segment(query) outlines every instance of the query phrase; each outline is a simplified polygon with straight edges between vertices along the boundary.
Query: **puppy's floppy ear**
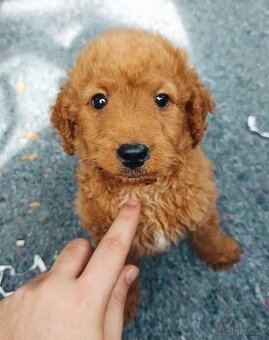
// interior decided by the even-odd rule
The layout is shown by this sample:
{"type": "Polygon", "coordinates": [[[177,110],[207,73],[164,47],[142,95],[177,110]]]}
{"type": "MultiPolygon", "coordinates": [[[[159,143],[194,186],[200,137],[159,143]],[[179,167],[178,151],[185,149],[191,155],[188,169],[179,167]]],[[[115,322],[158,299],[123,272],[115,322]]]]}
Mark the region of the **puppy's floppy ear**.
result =
{"type": "Polygon", "coordinates": [[[187,122],[190,130],[190,134],[193,141],[193,148],[199,143],[202,138],[207,125],[206,118],[208,113],[214,113],[215,107],[215,103],[212,98],[210,93],[204,85],[199,79],[197,73],[193,70],[191,70],[191,74],[190,95],[188,100],[185,106],[187,117],[187,122]]]}
{"type": "Polygon", "coordinates": [[[62,85],[59,92],[57,97],[56,102],[51,109],[52,114],[51,115],[51,122],[58,131],[59,135],[61,136],[63,149],[70,155],[73,155],[75,150],[74,143],[75,134],[76,116],[76,110],[74,106],[74,101],[72,104],[72,96],[70,86],[68,82],[62,85]]]}

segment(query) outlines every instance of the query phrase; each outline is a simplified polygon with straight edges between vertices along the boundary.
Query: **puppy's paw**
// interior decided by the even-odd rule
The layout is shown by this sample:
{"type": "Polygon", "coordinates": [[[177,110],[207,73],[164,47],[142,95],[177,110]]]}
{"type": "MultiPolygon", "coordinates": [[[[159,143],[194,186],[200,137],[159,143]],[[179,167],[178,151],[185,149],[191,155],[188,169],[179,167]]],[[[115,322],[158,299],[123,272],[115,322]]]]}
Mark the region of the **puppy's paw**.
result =
{"type": "Polygon", "coordinates": [[[240,260],[241,250],[239,244],[234,240],[230,236],[222,235],[219,243],[217,249],[212,248],[209,252],[198,252],[199,256],[202,260],[208,264],[215,270],[228,270],[232,268],[232,266],[240,260]]]}
{"type": "Polygon", "coordinates": [[[131,304],[127,305],[126,305],[124,313],[124,323],[126,323],[134,319],[136,315],[138,307],[137,304],[133,305],[129,305],[131,304]]]}
{"type": "Polygon", "coordinates": [[[140,295],[137,282],[139,281],[136,281],[130,288],[130,289],[127,296],[124,313],[124,323],[126,323],[131,320],[134,319],[137,312],[140,298],[140,295]]]}

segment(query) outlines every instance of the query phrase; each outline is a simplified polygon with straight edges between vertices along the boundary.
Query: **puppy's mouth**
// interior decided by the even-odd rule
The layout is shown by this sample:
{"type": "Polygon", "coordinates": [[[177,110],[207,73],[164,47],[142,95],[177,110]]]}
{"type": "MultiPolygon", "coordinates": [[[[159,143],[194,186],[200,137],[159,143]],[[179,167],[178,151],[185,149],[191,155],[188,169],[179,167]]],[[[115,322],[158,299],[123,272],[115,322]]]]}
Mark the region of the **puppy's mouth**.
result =
{"type": "Polygon", "coordinates": [[[140,168],[136,168],[134,169],[123,169],[122,172],[119,173],[115,175],[115,176],[119,178],[123,181],[127,181],[127,182],[136,184],[137,183],[150,184],[156,182],[157,178],[157,174],[155,173],[147,173],[140,168]]]}
{"type": "Polygon", "coordinates": [[[99,171],[114,179],[115,180],[116,179],[122,182],[137,184],[137,183],[150,184],[156,182],[157,178],[157,173],[154,172],[150,173],[144,171],[143,167],[140,167],[132,169],[126,168],[124,167],[117,172],[116,173],[112,173],[99,166],[98,167],[99,171]]]}
{"type": "Polygon", "coordinates": [[[141,168],[127,169],[129,168],[123,168],[123,170],[121,174],[120,175],[121,177],[132,178],[140,178],[144,176],[143,172],[141,168]]]}

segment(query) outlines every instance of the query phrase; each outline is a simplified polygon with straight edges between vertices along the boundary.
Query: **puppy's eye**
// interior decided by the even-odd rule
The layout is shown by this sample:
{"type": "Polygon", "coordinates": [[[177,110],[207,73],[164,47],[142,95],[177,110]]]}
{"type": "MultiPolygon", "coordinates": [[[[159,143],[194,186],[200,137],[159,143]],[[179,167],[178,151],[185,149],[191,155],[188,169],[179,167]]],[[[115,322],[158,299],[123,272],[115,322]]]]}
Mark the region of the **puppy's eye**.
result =
{"type": "Polygon", "coordinates": [[[107,96],[101,93],[99,93],[95,95],[92,98],[91,103],[94,108],[98,110],[100,110],[107,104],[108,100],[107,96]]]}
{"type": "Polygon", "coordinates": [[[167,106],[169,101],[169,96],[163,93],[159,94],[155,97],[155,103],[161,108],[163,108],[167,106]]]}

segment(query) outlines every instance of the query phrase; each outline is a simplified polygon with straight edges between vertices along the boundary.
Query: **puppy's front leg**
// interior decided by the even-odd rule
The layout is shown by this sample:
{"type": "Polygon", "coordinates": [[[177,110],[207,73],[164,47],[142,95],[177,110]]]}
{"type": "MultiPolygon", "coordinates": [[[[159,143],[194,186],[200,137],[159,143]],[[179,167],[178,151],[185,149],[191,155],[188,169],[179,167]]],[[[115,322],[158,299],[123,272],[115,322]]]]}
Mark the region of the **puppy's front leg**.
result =
{"type": "MultiPolygon", "coordinates": [[[[137,278],[132,284],[129,289],[126,301],[124,313],[124,321],[125,323],[131,320],[135,317],[139,304],[140,297],[139,286],[139,279],[137,278]]],[[[137,257],[132,254],[129,254],[127,259],[126,264],[132,264],[137,266],[138,268],[138,261],[137,257]]]]}
{"type": "Polygon", "coordinates": [[[139,285],[139,281],[137,278],[132,284],[130,288],[129,289],[126,301],[124,313],[124,321],[125,323],[133,319],[134,319],[135,315],[136,315],[139,303],[140,298],[139,285]]]}
{"type": "Polygon", "coordinates": [[[241,251],[239,246],[237,242],[230,237],[222,233],[220,228],[219,219],[217,212],[215,211],[205,226],[201,227],[196,231],[191,233],[191,240],[193,245],[202,261],[208,263],[215,270],[226,270],[231,268],[234,264],[240,260],[240,255],[241,251]]]}

